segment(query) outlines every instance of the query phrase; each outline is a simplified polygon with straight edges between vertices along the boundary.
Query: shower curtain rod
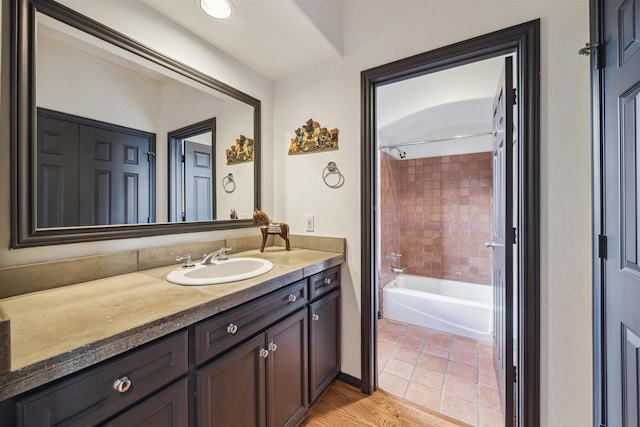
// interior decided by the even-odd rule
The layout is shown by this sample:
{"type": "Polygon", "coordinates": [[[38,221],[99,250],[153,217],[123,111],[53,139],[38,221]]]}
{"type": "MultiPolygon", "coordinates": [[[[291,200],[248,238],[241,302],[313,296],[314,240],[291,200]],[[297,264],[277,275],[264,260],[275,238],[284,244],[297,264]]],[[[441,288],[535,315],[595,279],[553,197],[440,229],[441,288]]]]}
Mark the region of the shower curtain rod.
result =
{"type": "Polygon", "coordinates": [[[493,130],[488,132],[484,132],[472,134],[459,135],[445,138],[437,139],[425,140],[413,141],[402,143],[393,144],[382,146],[380,146],[380,149],[394,149],[400,147],[410,146],[415,145],[419,145],[427,143],[443,142],[445,141],[461,139],[481,136],[492,135],[494,134],[493,130]]]}

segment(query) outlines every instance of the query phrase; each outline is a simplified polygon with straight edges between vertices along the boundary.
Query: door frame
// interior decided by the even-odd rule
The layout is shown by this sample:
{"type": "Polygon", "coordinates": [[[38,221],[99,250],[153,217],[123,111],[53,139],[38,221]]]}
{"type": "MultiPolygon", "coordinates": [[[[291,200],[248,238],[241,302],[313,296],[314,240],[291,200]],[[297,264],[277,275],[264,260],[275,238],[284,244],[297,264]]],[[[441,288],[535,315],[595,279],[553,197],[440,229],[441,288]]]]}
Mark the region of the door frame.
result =
{"type": "Polygon", "coordinates": [[[518,329],[517,382],[517,413],[518,425],[531,427],[540,426],[540,199],[539,194],[540,130],[540,19],[535,20],[363,71],[361,75],[361,299],[361,390],[369,395],[377,389],[377,318],[375,285],[376,233],[376,181],[377,165],[375,104],[377,87],[410,78],[506,54],[516,53],[518,66],[517,85],[518,142],[518,204],[517,233],[518,245],[516,262],[518,267],[517,285],[519,321],[518,329]]]}

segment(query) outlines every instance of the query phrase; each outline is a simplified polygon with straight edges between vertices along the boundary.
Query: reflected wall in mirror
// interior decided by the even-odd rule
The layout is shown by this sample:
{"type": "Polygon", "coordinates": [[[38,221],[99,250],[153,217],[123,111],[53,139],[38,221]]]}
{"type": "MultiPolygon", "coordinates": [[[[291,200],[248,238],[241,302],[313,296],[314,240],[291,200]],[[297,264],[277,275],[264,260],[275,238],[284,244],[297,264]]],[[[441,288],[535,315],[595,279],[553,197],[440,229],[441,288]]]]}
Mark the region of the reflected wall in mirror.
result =
{"type": "Polygon", "coordinates": [[[68,8],[50,0],[19,0],[13,12],[16,24],[12,52],[16,71],[12,77],[16,90],[14,96],[14,195],[12,214],[12,246],[16,247],[108,239],[251,226],[252,211],[260,207],[259,180],[260,101],[170,58],[164,56],[68,8]],[[224,150],[241,134],[253,137],[255,146],[255,161],[246,164],[226,166],[224,150]],[[223,178],[233,172],[238,190],[231,193],[221,191],[223,178]],[[206,129],[188,135],[178,134],[203,123],[206,129]],[[238,213],[239,220],[228,221],[231,208],[238,213]],[[195,156],[196,164],[189,165],[187,154],[195,156]],[[194,137],[208,131],[208,136],[194,137]],[[196,171],[206,164],[206,171],[196,171]]]}

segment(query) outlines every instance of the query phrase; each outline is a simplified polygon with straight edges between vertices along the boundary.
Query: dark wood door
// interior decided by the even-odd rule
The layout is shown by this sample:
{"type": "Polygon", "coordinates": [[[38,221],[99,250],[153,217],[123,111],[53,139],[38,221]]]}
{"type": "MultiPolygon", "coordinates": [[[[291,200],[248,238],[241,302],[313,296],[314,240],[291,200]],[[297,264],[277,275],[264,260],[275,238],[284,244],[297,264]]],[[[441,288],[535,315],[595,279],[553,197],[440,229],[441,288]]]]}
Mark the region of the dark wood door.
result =
{"type": "Polygon", "coordinates": [[[640,185],[639,179],[640,93],[640,0],[601,1],[603,31],[604,67],[601,71],[603,90],[600,100],[600,112],[603,119],[601,132],[603,177],[601,198],[603,235],[600,245],[602,284],[596,286],[596,303],[600,305],[596,317],[596,342],[601,345],[602,381],[596,378],[596,384],[602,386],[596,392],[596,405],[601,406],[601,420],[595,420],[606,426],[640,426],[639,404],[640,394],[640,258],[639,221],[640,185]]]}
{"type": "Polygon", "coordinates": [[[494,101],[493,110],[494,133],[493,156],[494,217],[492,242],[487,245],[493,249],[493,272],[492,277],[493,299],[493,346],[494,364],[502,407],[506,426],[513,425],[514,391],[513,383],[515,376],[513,362],[513,272],[512,267],[514,235],[512,215],[513,133],[513,108],[515,97],[513,86],[513,66],[511,57],[507,57],[494,101]]]}
{"type": "Polygon", "coordinates": [[[112,130],[80,125],[79,163],[81,179],[79,193],[80,225],[138,224],[150,222],[151,217],[150,202],[150,162],[152,158],[146,153],[153,151],[148,138],[126,134],[112,130]]]}
{"type": "Polygon", "coordinates": [[[45,116],[39,113],[38,117],[37,170],[37,191],[38,197],[37,210],[37,225],[40,228],[74,226],[78,226],[78,148],[79,128],[78,124],[45,116]]]}
{"type": "Polygon", "coordinates": [[[267,347],[270,354],[266,360],[267,364],[267,397],[268,427],[296,426],[308,408],[308,371],[307,314],[306,310],[302,310],[285,319],[266,331],[267,347]]]}
{"type": "Polygon", "coordinates": [[[339,291],[334,291],[311,304],[309,308],[309,339],[310,403],[314,402],[322,392],[335,377],[338,373],[340,368],[339,318],[339,291]]]}
{"type": "Polygon", "coordinates": [[[250,426],[262,427],[266,426],[265,369],[265,362],[260,352],[265,349],[265,339],[264,334],[260,334],[226,354],[199,369],[197,373],[197,425],[210,427],[250,426]]]}
{"type": "Polygon", "coordinates": [[[211,145],[202,144],[186,140],[184,140],[184,185],[185,221],[209,221],[215,219],[214,206],[214,198],[215,184],[213,181],[213,173],[214,169],[212,151],[211,145]]]}
{"type": "Polygon", "coordinates": [[[37,214],[37,227],[85,226],[121,224],[134,224],[155,222],[155,135],[150,133],[42,108],[38,108],[37,125],[38,129],[37,166],[36,178],[38,187],[37,214]]]}

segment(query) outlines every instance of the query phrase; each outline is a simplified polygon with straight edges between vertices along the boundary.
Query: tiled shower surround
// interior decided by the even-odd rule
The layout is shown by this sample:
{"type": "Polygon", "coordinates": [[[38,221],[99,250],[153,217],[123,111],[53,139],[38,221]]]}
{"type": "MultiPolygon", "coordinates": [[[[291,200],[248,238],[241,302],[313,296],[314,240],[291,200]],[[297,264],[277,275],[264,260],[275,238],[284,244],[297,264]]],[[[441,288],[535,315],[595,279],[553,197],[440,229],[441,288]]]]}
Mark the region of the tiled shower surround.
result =
{"type": "Polygon", "coordinates": [[[408,274],[490,285],[492,254],[484,245],[491,240],[493,191],[492,182],[492,156],[490,152],[470,154],[407,160],[398,160],[385,153],[381,153],[380,165],[381,181],[381,242],[382,268],[380,277],[382,286],[393,278],[387,256],[391,252],[402,253],[399,263],[408,274]]]}

